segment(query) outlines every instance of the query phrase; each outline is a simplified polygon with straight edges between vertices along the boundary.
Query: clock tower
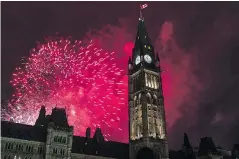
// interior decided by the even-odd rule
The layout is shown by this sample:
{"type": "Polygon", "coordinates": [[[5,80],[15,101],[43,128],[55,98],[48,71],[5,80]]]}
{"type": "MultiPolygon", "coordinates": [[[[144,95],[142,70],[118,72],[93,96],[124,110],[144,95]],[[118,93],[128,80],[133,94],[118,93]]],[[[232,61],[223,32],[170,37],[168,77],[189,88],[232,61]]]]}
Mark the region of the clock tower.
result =
{"type": "Polygon", "coordinates": [[[129,143],[130,159],[167,159],[169,158],[165,116],[164,101],[162,89],[161,71],[159,65],[160,60],[157,54],[155,56],[154,48],[150,40],[146,29],[144,20],[141,15],[139,19],[136,38],[134,47],[132,51],[132,57],[129,58],[128,65],[128,92],[129,126],[129,143]]]}

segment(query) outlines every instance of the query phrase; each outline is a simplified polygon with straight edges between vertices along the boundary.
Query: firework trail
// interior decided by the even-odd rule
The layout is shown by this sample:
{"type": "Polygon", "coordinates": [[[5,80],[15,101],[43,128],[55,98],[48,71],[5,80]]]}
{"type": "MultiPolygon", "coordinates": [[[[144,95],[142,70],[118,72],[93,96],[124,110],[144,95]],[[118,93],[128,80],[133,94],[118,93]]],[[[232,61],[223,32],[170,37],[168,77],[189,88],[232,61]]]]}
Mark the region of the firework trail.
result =
{"type": "MultiPolygon", "coordinates": [[[[38,115],[41,106],[45,104],[48,115],[54,106],[66,108],[68,117],[69,124],[74,126],[74,135],[84,135],[87,127],[91,127],[93,130],[97,127],[101,127],[106,139],[111,140],[117,139],[119,133],[122,133],[122,120],[127,120],[127,108],[125,110],[127,98],[127,83],[125,79],[124,71],[117,66],[114,59],[115,52],[106,52],[100,48],[92,41],[86,42],[78,41],[72,42],[71,38],[53,37],[46,39],[46,43],[38,43],[36,48],[30,51],[30,57],[23,62],[21,66],[14,71],[11,83],[14,89],[14,93],[11,100],[8,104],[8,115],[4,114],[5,120],[13,119],[16,123],[34,124],[38,115]]],[[[127,139],[118,138],[119,141],[127,142],[127,139]]],[[[122,136],[127,137],[127,135],[122,136]]]]}

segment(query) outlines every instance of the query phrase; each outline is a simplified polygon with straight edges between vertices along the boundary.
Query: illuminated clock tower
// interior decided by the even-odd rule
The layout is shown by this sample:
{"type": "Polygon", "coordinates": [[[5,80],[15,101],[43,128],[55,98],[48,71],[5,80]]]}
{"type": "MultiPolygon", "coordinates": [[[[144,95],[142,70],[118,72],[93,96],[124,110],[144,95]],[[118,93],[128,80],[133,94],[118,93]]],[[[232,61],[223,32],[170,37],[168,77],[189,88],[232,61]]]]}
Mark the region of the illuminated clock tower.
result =
{"type": "Polygon", "coordinates": [[[129,143],[130,159],[138,159],[142,158],[149,159],[168,159],[168,146],[167,137],[165,116],[164,101],[162,89],[161,71],[159,65],[159,57],[154,52],[154,48],[151,43],[145,27],[144,18],[143,20],[142,15],[139,19],[137,34],[134,47],[132,53],[132,57],[129,58],[128,65],[129,66],[128,71],[128,95],[129,99],[128,103],[129,107],[129,143]]]}

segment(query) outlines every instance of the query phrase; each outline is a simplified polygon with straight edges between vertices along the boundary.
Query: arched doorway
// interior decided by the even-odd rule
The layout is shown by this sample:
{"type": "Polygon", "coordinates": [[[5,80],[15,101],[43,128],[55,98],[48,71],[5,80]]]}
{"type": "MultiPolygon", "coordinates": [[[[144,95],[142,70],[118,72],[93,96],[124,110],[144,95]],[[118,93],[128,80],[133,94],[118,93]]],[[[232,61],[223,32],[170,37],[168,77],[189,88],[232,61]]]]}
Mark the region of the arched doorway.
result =
{"type": "Polygon", "coordinates": [[[136,159],[154,159],[154,155],[153,150],[146,147],[145,147],[141,149],[140,149],[137,154],[136,159]]]}

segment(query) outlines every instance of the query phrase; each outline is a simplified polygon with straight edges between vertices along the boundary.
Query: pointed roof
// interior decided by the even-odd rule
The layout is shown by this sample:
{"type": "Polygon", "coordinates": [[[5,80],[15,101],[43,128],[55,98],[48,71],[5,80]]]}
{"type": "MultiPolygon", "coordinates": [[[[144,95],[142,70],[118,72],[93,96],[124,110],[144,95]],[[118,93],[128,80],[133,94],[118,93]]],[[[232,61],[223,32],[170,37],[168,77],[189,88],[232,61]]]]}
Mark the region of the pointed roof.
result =
{"type": "Polygon", "coordinates": [[[199,157],[202,156],[207,156],[209,154],[217,154],[219,153],[215,146],[213,141],[211,137],[203,137],[205,138],[201,138],[200,144],[199,147],[199,151],[198,153],[199,157]]]}
{"type": "Polygon", "coordinates": [[[64,108],[57,108],[57,107],[53,109],[52,112],[51,116],[50,117],[50,122],[55,122],[53,123],[57,126],[64,127],[69,127],[67,117],[66,112],[64,108]]]}
{"type": "Polygon", "coordinates": [[[188,147],[186,148],[191,148],[190,142],[189,141],[188,136],[185,132],[184,135],[184,146],[188,147]]]}
{"type": "Polygon", "coordinates": [[[151,45],[151,44],[146,28],[145,24],[143,19],[139,19],[138,27],[136,37],[135,44],[135,48],[139,48],[141,46],[145,44],[146,45],[151,45]]]}

